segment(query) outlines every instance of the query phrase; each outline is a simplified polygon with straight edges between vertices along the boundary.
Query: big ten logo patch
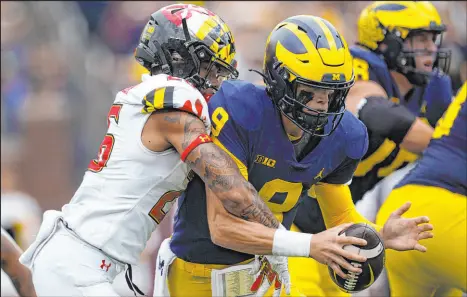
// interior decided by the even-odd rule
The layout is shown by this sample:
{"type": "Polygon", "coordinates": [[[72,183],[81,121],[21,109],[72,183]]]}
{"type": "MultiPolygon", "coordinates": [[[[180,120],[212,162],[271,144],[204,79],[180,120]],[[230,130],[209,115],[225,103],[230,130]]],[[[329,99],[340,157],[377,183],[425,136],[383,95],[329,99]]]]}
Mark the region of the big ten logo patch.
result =
{"type": "Polygon", "coordinates": [[[274,168],[277,160],[271,159],[262,155],[257,155],[255,159],[255,163],[261,164],[269,167],[274,168]]]}

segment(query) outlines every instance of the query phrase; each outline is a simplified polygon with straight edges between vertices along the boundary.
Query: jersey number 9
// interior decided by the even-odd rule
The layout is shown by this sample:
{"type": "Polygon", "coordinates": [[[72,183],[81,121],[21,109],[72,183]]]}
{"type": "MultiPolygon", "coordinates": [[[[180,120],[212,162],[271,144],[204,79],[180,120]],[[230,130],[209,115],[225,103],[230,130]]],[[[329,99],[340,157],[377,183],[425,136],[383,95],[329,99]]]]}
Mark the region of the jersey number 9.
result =
{"type": "Polygon", "coordinates": [[[227,113],[223,107],[219,107],[214,110],[214,111],[211,118],[213,126],[212,127],[212,135],[216,137],[219,135],[226,122],[228,121],[229,117],[228,113],[227,113]]]}

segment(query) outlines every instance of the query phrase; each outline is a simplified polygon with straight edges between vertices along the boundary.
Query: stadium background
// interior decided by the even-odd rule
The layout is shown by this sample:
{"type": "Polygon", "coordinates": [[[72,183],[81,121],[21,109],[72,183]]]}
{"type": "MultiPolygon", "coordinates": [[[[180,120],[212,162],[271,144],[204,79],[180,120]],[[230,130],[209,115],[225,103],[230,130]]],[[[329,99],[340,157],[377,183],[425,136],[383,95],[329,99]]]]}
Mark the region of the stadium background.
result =
{"type": "MultiPolygon", "coordinates": [[[[18,240],[23,250],[31,243],[42,218],[42,212],[48,209],[59,209],[68,202],[79,185],[89,162],[95,155],[106,129],[105,121],[108,110],[118,91],[139,82],[143,70],[133,58],[133,50],[137,44],[140,33],[151,13],[174,1],[128,2],[99,1],[89,2],[1,2],[1,208],[2,224],[20,226],[21,231],[18,240]]],[[[333,23],[351,45],[357,38],[357,19],[360,11],[370,2],[366,1],[352,2],[248,2],[190,1],[195,4],[202,5],[220,15],[232,30],[236,41],[239,65],[240,79],[259,81],[258,76],[248,72],[249,68],[261,69],[265,40],[275,24],[289,16],[299,14],[311,14],[323,17],[333,23]]],[[[453,90],[456,91],[467,77],[467,2],[441,2],[433,2],[449,29],[444,36],[444,46],[449,47],[453,53],[450,71],[453,90]]],[[[155,234],[141,260],[141,267],[136,272],[135,282],[148,291],[152,288],[152,260],[161,238],[155,234]]],[[[122,278],[117,280],[117,285],[122,293],[129,293],[122,278]]],[[[14,296],[9,293],[2,273],[2,296],[14,296]]],[[[170,226],[165,223],[164,232],[168,234],[170,226]]]]}

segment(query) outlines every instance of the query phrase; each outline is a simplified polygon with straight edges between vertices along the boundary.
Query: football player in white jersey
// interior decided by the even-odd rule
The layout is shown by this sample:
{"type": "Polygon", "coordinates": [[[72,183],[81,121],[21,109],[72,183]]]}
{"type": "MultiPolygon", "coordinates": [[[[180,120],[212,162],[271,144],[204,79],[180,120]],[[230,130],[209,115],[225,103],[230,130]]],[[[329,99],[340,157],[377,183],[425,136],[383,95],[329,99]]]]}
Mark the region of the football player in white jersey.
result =
{"type": "Polygon", "coordinates": [[[118,296],[111,285],[116,275],[126,269],[127,283],[134,291],[143,294],[131,281],[131,265],[137,264],[139,257],[152,233],[168,211],[180,192],[184,190],[193,170],[217,195],[229,213],[276,228],[280,224],[259,197],[255,190],[241,175],[236,164],[223,150],[212,143],[209,135],[211,127],[206,100],[216,91],[223,79],[239,75],[233,66],[235,51],[234,40],[228,27],[217,15],[201,7],[193,5],[176,4],[165,7],[152,14],[140,38],[140,42],[135,51],[135,58],[152,73],[143,77],[142,83],[118,92],[108,115],[107,122],[108,130],[98,151],[97,158],[91,161],[81,184],[71,201],[59,211],[47,211],[35,242],[22,256],[19,261],[31,269],[37,296],[118,296]]]}

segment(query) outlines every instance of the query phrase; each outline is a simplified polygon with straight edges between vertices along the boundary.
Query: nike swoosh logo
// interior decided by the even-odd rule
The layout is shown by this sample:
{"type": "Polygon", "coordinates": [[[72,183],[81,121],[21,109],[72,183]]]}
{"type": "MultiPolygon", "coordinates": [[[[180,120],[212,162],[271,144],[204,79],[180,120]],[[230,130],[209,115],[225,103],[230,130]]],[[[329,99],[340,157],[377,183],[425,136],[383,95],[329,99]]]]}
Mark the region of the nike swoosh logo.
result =
{"type": "Polygon", "coordinates": [[[370,264],[368,264],[370,272],[370,280],[368,284],[364,286],[364,288],[368,288],[369,286],[373,284],[374,280],[374,274],[372,268],[370,264]]]}

